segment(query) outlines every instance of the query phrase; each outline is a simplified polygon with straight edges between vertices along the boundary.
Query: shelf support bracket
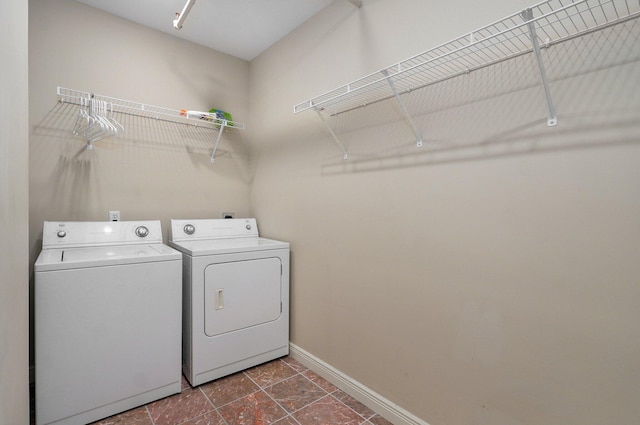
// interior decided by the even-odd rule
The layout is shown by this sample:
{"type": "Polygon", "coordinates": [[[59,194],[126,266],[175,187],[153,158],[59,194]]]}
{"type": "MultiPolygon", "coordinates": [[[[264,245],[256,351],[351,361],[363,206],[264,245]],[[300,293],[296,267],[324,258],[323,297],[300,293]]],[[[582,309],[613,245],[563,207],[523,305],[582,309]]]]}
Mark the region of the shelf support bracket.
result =
{"type": "Polygon", "coordinates": [[[322,114],[319,109],[315,109],[315,110],[323,123],[332,137],[335,144],[342,150],[343,154],[343,159],[346,160],[348,159],[348,154],[346,150],[338,138],[334,131],[333,131],[323,115],[322,114]]]}
{"type": "Polygon", "coordinates": [[[390,78],[387,70],[381,70],[382,74],[385,76],[390,87],[396,100],[400,106],[404,115],[412,130],[416,139],[416,146],[420,148],[423,147],[423,140],[412,118],[407,109],[405,104],[400,95],[392,79],[390,78]]]}
{"type": "Polygon", "coordinates": [[[548,112],[547,125],[551,127],[557,125],[557,116],[554,104],[552,99],[547,77],[546,72],[542,58],[534,22],[533,19],[533,11],[530,7],[521,12],[522,18],[526,21],[531,41],[538,65],[548,107],[548,112]]]}
{"type": "Polygon", "coordinates": [[[215,154],[217,150],[219,143],[221,139],[221,136],[224,130],[224,129],[227,125],[227,121],[225,120],[223,124],[220,127],[211,155],[210,160],[211,164],[213,164],[215,160],[215,154]]]}

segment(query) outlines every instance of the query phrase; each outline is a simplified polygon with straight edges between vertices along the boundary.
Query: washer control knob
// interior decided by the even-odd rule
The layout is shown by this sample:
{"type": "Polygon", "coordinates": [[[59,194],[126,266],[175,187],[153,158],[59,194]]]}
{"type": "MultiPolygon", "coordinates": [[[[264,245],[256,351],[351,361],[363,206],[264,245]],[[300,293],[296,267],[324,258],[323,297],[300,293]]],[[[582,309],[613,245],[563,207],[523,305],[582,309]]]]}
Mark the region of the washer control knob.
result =
{"type": "Polygon", "coordinates": [[[194,226],[190,224],[186,224],[183,228],[184,233],[188,235],[193,235],[195,232],[195,226],[194,226]]]}
{"type": "Polygon", "coordinates": [[[247,230],[251,230],[251,225],[249,224],[247,224],[246,227],[247,230]]]}
{"type": "Polygon", "coordinates": [[[57,232],[57,236],[60,238],[64,238],[66,235],[67,234],[66,231],[62,230],[61,230],[57,232]]]}
{"type": "Polygon", "coordinates": [[[143,238],[148,236],[149,234],[149,229],[145,226],[138,226],[135,230],[135,234],[139,237],[143,238]]]}

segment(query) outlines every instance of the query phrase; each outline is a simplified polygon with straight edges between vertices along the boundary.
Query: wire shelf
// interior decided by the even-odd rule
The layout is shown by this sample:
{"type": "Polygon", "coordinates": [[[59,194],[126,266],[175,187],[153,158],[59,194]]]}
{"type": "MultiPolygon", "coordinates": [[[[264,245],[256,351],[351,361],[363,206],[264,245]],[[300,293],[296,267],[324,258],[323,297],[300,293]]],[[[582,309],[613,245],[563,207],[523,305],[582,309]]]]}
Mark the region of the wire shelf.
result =
{"type": "Polygon", "coordinates": [[[83,99],[92,99],[106,102],[113,108],[113,112],[128,114],[159,120],[163,120],[188,125],[200,126],[217,130],[222,127],[244,130],[244,124],[228,120],[216,118],[213,114],[206,113],[196,116],[189,116],[184,111],[174,110],[162,107],[145,104],[101,95],[62,87],[57,87],[58,100],[63,103],[70,103],[80,105],[83,99]]]}
{"type": "MultiPolygon", "coordinates": [[[[220,142],[223,131],[228,128],[243,130],[244,124],[221,118],[216,114],[206,112],[202,112],[181,110],[181,111],[130,101],[62,87],[57,87],[58,102],[77,105],[82,109],[96,102],[104,105],[104,109],[110,112],[137,116],[150,119],[199,127],[212,130],[211,134],[216,136],[210,159],[211,164],[215,163],[215,155],[220,142]]],[[[86,138],[88,151],[93,149],[92,142],[114,134],[113,132],[101,133],[95,138],[93,132],[90,137],[83,133],[82,137],[86,138]]],[[[76,131],[77,121],[73,133],[77,135],[82,135],[76,131]]]]}
{"type": "Polygon", "coordinates": [[[294,105],[294,114],[310,109],[335,115],[391,98],[488,66],[534,51],[532,44],[530,25],[535,26],[536,43],[543,48],[580,35],[640,16],[640,0],[547,0],[429,50],[303,102],[294,105]]]}

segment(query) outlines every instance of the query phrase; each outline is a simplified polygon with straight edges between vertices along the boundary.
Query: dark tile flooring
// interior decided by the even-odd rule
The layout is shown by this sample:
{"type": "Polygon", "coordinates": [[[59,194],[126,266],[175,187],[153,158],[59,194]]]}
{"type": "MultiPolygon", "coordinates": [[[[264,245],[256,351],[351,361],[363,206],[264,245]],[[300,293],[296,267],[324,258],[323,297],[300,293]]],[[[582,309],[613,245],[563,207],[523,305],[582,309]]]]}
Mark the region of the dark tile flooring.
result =
{"type": "Polygon", "coordinates": [[[270,424],[283,425],[391,425],[389,422],[289,356],[192,388],[183,376],[182,392],[94,423],[93,425],[264,425],[270,424]]]}

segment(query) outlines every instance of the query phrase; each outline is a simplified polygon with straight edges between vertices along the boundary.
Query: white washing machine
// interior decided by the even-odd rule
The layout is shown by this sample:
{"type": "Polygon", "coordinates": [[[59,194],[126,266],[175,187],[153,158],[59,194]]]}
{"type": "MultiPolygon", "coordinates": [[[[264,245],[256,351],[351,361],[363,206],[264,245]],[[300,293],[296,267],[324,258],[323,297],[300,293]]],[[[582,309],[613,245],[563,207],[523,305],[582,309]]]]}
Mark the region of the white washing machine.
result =
{"type": "Polygon", "coordinates": [[[183,372],[193,387],[285,355],[289,354],[289,243],[259,237],[256,219],[212,219],[208,220],[172,220],[170,245],[183,253],[183,372]]]}
{"type": "Polygon", "coordinates": [[[61,425],[86,424],[181,391],[181,337],[182,277],[181,254],[162,243],[160,221],[126,222],[44,222],[43,249],[35,264],[35,355],[36,425],[52,424],[61,425]]]}

